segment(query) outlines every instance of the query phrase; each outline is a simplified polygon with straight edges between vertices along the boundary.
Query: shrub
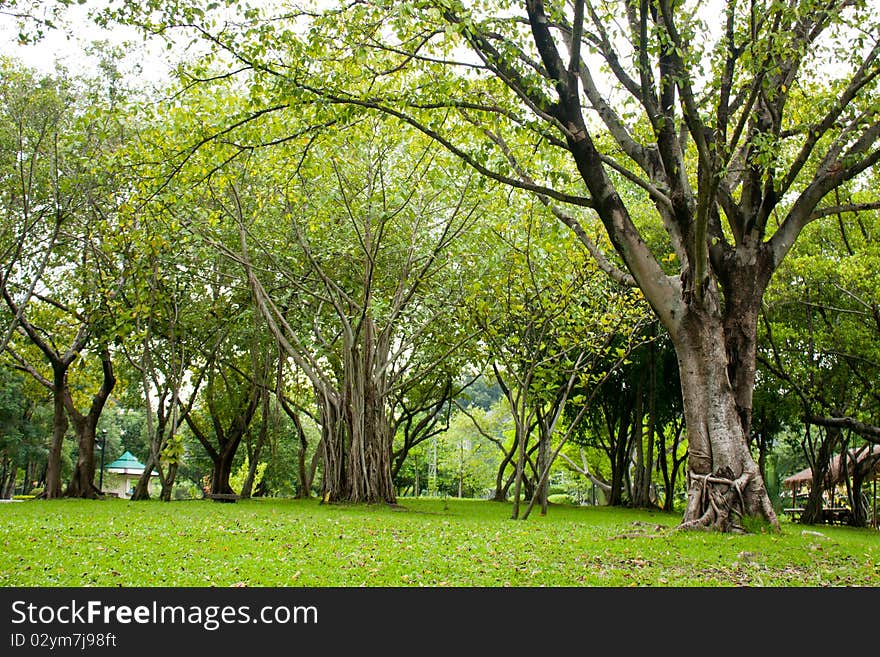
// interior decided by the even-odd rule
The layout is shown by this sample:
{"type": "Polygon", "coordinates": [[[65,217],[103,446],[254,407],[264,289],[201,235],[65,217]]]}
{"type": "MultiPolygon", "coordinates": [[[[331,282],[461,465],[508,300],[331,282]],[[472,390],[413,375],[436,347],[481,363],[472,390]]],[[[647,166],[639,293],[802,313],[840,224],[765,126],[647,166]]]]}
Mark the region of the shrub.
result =
{"type": "Polygon", "coordinates": [[[195,483],[189,480],[183,480],[185,481],[176,482],[173,489],[172,494],[173,499],[178,500],[196,499],[201,497],[201,490],[195,483]]]}

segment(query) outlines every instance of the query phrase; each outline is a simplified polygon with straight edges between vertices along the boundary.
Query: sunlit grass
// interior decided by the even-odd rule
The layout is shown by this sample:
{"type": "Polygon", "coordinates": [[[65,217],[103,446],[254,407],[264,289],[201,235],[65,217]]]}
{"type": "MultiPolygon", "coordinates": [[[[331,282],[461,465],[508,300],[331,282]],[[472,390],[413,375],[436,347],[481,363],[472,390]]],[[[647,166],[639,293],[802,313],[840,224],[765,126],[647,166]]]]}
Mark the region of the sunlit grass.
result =
{"type": "Polygon", "coordinates": [[[806,527],[785,523],[781,532],[761,532],[745,535],[674,531],[679,515],[621,509],[553,506],[545,517],[534,514],[526,521],[510,520],[511,505],[471,500],[401,499],[401,507],[322,505],[315,501],[267,499],[225,504],[199,500],[174,503],[76,500],[32,501],[0,505],[0,586],[346,586],[766,586],[880,586],[880,532],[842,527],[806,527]]]}

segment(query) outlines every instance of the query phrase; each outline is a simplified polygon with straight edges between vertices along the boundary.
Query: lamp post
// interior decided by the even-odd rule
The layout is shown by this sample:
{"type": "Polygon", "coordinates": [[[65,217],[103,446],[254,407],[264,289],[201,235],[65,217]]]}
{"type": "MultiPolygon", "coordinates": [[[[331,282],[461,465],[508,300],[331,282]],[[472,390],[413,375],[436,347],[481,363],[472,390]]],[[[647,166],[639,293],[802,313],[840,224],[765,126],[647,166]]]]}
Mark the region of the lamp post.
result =
{"type": "Polygon", "coordinates": [[[107,439],[107,430],[102,428],[101,433],[101,459],[100,468],[99,485],[99,489],[103,494],[103,485],[104,463],[105,450],[107,439]]]}

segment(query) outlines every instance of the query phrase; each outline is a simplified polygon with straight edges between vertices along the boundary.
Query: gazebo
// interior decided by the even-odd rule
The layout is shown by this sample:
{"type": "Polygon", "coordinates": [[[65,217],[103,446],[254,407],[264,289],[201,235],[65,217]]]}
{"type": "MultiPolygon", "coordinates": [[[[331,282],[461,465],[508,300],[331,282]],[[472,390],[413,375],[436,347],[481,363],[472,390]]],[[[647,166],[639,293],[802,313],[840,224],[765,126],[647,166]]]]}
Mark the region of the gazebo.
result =
{"type": "MultiPolygon", "coordinates": [[[[841,454],[836,455],[831,459],[827,475],[823,484],[823,488],[831,493],[830,507],[829,511],[834,511],[834,492],[836,488],[844,483],[846,476],[852,472],[854,461],[862,463],[868,459],[875,459],[873,471],[866,479],[873,480],[874,523],[877,527],[877,481],[880,476],[880,444],[865,448],[848,449],[845,467],[841,454]]],[[[784,510],[796,516],[801,509],[797,508],[797,497],[799,489],[803,486],[811,487],[813,476],[811,468],[806,468],[782,480],[783,484],[792,490],[792,508],[784,510]]]]}
{"type": "MultiPolygon", "coordinates": [[[[105,466],[106,472],[117,475],[109,483],[107,492],[122,498],[130,498],[136,481],[141,477],[145,469],[145,465],[140,462],[135,456],[126,450],[118,459],[105,466]]],[[[158,477],[157,471],[151,471],[151,477],[158,477]]]]}

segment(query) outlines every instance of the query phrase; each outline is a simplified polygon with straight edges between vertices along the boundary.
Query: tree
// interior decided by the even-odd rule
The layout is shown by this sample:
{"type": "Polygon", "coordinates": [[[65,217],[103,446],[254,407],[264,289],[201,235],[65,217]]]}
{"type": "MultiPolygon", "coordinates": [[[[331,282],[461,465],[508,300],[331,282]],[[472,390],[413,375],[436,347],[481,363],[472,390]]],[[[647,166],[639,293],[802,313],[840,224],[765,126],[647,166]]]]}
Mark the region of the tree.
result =
{"type": "Polygon", "coordinates": [[[562,227],[545,219],[545,208],[533,198],[511,195],[507,205],[493,213],[497,220],[484,230],[481,264],[471,263],[471,268],[479,273],[468,286],[468,319],[477,326],[496,380],[508,403],[515,429],[514,442],[500,465],[499,479],[509,463],[513,466],[513,518],[519,518],[519,500],[525,486],[530,502],[522,517],[526,517],[536,502],[546,514],[548,475],[557,454],[590,408],[591,400],[600,383],[622,362],[633,345],[629,342],[645,311],[639,298],[601,274],[583,247],[562,227]],[[561,437],[554,453],[552,443],[557,434],[561,437]],[[566,408],[575,408],[566,417],[566,408]]]}
{"type": "Polygon", "coordinates": [[[640,344],[633,350],[626,362],[615,368],[601,385],[584,424],[576,434],[576,442],[583,446],[601,448],[608,460],[609,480],[602,485],[608,504],[613,506],[626,504],[638,507],[654,507],[660,503],[656,488],[655,473],[661,477],[665,493],[663,507],[672,511],[678,472],[683,460],[681,453],[683,422],[675,356],[667,336],[657,334],[657,325],[653,323],[641,328],[640,344]]]}
{"type": "MultiPolygon", "coordinates": [[[[689,495],[682,526],[735,530],[744,514],[778,523],[748,444],[755,376],[756,330],[761,300],[771,277],[808,223],[828,215],[878,205],[877,199],[837,203],[832,193],[877,165],[880,125],[874,105],[880,71],[877,17],[866,0],[803,1],[789,4],[760,0],[746,5],[730,0],[707,14],[699,3],[663,1],[606,5],[580,0],[573,3],[501,0],[468,6],[457,0],[348,3],[322,13],[299,11],[263,17],[256,8],[244,8],[240,20],[216,26],[200,4],[149,5],[147,13],[129,1],[112,15],[166,35],[177,26],[199,35],[229,64],[228,75],[246,77],[263,93],[249,117],[319,108],[332,113],[342,106],[385,113],[423,131],[485,176],[538,194],[580,238],[611,277],[639,287],[676,346],[689,444],[689,495]],[[625,270],[603,253],[586,228],[586,215],[598,218],[625,270]],[[669,268],[669,251],[653,251],[644,236],[647,223],[663,227],[676,265],[669,268]]],[[[206,78],[200,66],[192,80],[206,78]]]]}
{"type": "Polygon", "coordinates": [[[3,64],[2,109],[5,116],[3,140],[11,157],[3,163],[4,198],[1,205],[4,218],[4,248],[7,256],[0,287],[9,320],[1,343],[17,368],[27,372],[54,394],[53,436],[48,459],[46,496],[61,496],[61,452],[69,421],[74,427],[79,454],[66,494],[92,498],[100,493],[94,485],[94,444],[98,419],[116,382],[109,345],[116,334],[114,303],[126,281],[126,245],[124,235],[109,228],[116,220],[121,199],[115,186],[119,179],[107,165],[110,156],[122,138],[114,109],[113,88],[110,84],[110,98],[96,96],[95,86],[77,85],[73,79],[42,77],[4,60],[3,64]],[[88,355],[101,372],[85,411],[80,410],[83,400],[70,386],[69,375],[77,370],[77,361],[88,355]]]}
{"type": "Polygon", "coordinates": [[[46,452],[43,437],[45,433],[45,421],[50,413],[41,399],[34,401],[30,397],[25,376],[10,369],[2,368],[0,372],[0,499],[10,499],[15,492],[19,470],[24,470],[24,478],[22,484],[23,493],[27,494],[38,470],[45,466],[46,452]]]}
{"type": "Polygon", "coordinates": [[[7,16],[15,20],[19,31],[18,38],[21,43],[36,42],[44,36],[47,29],[55,29],[61,24],[69,7],[74,4],[75,0],[51,0],[47,2],[39,0],[0,0],[0,16],[7,16]]]}
{"type": "Polygon", "coordinates": [[[346,160],[322,153],[330,144],[315,142],[292,179],[284,183],[270,202],[277,206],[273,225],[262,224],[253,208],[254,198],[244,203],[240,194],[229,217],[240,224],[243,239],[238,254],[229,256],[241,262],[256,303],[285,353],[314,386],[322,430],[323,495],[327,501],[394,502],[392,439],[399,422],[410,432],[402,453],[428,435],[437,411],[453,392],[447,367],[465,338],[453,322],[457,276],[446,251],[471,222],[474,210],[469,181],[439,178],[442,170],[431,148],[420,148],[414,139],[407,150],[391,143],[379,124],[370,121],[353,134],[338,134],[348,144],[346,160]],[[288,241],[297,248],[288,254],[268,250],[266,244],[288,241]],[[427,412],[427,422],[409,423],[417,414],[427,412]]]}
{"type": "MultiPolygon", "coordinates": [[[[761,300],[771,278],[805,226],[822,216],[877,205],[877,200],[838,204],[831,193],[876,165],[880,122],[873,107],[880,70],[877,19],[866,2],[727,3],[711,17],[702,17],[696,5],[669,2],[628,4],[616,15],[607,7],[582,0],[569,5],[528,0],[519,6],[504,2],[467,7],[458,2],[381,3],[356,9],[357,19],[342,11],[328,14],[324,34],[337,40],[333,65],[362,72],[359,80],[323,71],[321,79],[300,75],[295,82],[330,102],[356,104],[397,116],[433,136],[485,174],[596,214],[628,271],[609,269],[610,274],[638,285],[670,336],[678,357],[688,435],[690,488],[683,527],[739,528],[739,516],[754,515],[778,523],[748,444],[755,373],[756,330],[761,300]],[[664,229],[679,264],[676,274],[663,270],[663,254],[650,251],[633,210],[639,205],[622,192],[621,178],[636,184],[664,229]],[[508,129],[522,141],[468,138],[436,119],[456,111],[478,131],[508,129]],[[445,84],[414,84],[409,96],[394,95],[386,73],[397,65],[421,82],[440,75],[445,84]],[[575,171],[549,156],[525,158],[524,148],[565,154],[575,171]],[[445,74],[456,63],[459,68],[493,75],[491,80],[445,74]],[[453,48],[467,45],[478,59],[464,61],[453,48]],[[380,15],[395,29],[380,35],[376,28],[380,15]],[[553,184],[565,171],[576,185],[553,184]],[[523,145],[518,154],[505,151],[523,145]]],[[[576,219],[562,218],[578,232],[576,219]]]]}
{"type": "MultiPolygon", "coordinates": [[[[200,360],[204,353],[203,340],[216,345],[216,338],[211,326],[199,331],[198,325],[203,318],[195,284],[186,275],[186,271],[198,270],[191,264],[197,259],[178,234],[169,240],[167,234],[141,240],[142,255],[146,262],[142,281],[146,282],[126,296],[126,309],[134,329],[130,338],[120,345],[138,386],[130,394],[143,404],[148,445],[144,471],[135,486],[131,499],[136,501],[150,499],[149,489],[153,471],[158,472],[161,487],[160,498],[170,502],[182,453],[182,442],[178,432],[198,396],[211,359],[200,360]],[[191,265],[182,272],[177,268],[188,258],[191,265]]],[[[140,227],[148,234],[155,232],[158,222],[146,222],[140,227]]]]}
{"type": "MultiPolygon", "coordinates": [[[[880,373],[880,283],[877,276],[878,254],[876,239],[877,212],[857,213],[850,225],[839,216],[835,225],[811,226],[779,272],[768,293],[759,358],[773,385],[787,393],[796,407],[794,416],[805,428],[801,447],[813,472],[813,481],[801,520],[808,523],[821,522],[823,497],[834,455],[880,442],[880,396],[877,392],[880,373]]],[[[861,482],[872,464],[869,458],[863,469],[854,467],[851,487],[848,492],[854,523],[864,527],[868,516],[861,495],[861,482]]]]}
{"type": "Polygon", "coordinates": [[[198,392],[198,400],[189,411],[182,414],[187,425],[212,461],[210,492],[214,494],[238,494],[231,487],[230,483],[237,452],[260,408],[274,374],[276,352],[273,345],[267,344],[266,333],[255,329],[255,312],[243,288],[227,285],[235,277],[226,269],[232,265],[220,254],[216,254],[208,283],[212,304],[212,316],[218,321],[210,323],[216,339],[202,346],[200,357],[204,365],[204,384],[198,392]]]}

